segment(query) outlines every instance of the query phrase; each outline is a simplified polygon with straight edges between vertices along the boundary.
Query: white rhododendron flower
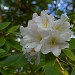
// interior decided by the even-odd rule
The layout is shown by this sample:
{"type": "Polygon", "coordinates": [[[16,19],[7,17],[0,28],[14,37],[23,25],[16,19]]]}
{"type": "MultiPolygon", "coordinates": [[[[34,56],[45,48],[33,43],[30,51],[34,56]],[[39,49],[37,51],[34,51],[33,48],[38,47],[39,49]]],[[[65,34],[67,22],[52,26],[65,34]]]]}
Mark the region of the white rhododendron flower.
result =
{"type": "Polygon", "coordinates": [[[26,49],[29,48],[35,48],[36,51],[39,51],[40,50],[42,45],[41,44],[41,40],[48,35],[48,31],[41,30],[37,25],[33,25],[31,28],[29,27],[30,28],[26,27],[28,28],[21,27],[20,30],[23,37],[23,39],[21,41],[21,45],[25,47],[26,49]],[[25,34],[24,35],[24,33],[25,33],[25,34]]]}
{"type": "Polygon", "coordinates": [[[61,52],[61,50],[65,48],[69,48],[69,44],[65,41],[65,38],[64,38],[58,33],[54,31],[50,31],[50,32],[49,36],[45,37],[42,41],[42,45],[43,43],[41,50],[42,53],[45,54],[49,54],[47,53],[52,52],[55,56],[59,56],[61,52]]]}
{"type": "Polygon", "coordinates": [[[60,19],[55,19],[55,17],[46,13],[48,12],[46,10],[42,10],[44,11],[41,11],[41,15],[40,16],[36,14],[38,13],[34,13],[31,20],[29,20],[28,25],[28,26],[24,28],[22,25],[20,28],[20,30],[22,37],[20,45],[24,47],[22,48],[23,52],[30,62],[33,58],[34,60],[34,57],[37,57],[35,60],[39,61],[40,59],[39,60],[40,54],[38,53],[49,54],[47,53],[52,52],[55,56],[59,56],[61,52],[61,50],[66,49],[64,48],[69,48],[69,43],[66,41],[69,41],[71,36],[73,33],[70,29],[70,24],[67,19],[69,19],[64,15],[62,15],[60,19]]]}
{"type": "Polygon", "coordinates": [[[30,27],[26,27],[25,29],[22,25],[20,28],[21,35],[24,37],[22,38],[20,44],[24,47],[22,49],[23,53],[27,56],[25,57],[29,59],[27,60],[32,60],[35,56],[36,58],[35,64],[36,62],[38,65],[39,61],[39,56],[41,55],[39,55],[42,44],[41,42],[43,38],[47,36],[48,35],[48,31],[41,30],[37,25],[33,25],[30,27]],[[33,51],[34,48],[35,51],[33,51]],[[38,62],[37,63],[37,61],[38,61],[38,62]]]}
{"type": "Polygon", "coordinates": [[[40,13],[42,14],[39,16],[35,13],[33,15],[32,21],[31,19],[28,23],[28,27],[33,25],[33,24],[37,25],[41,28],[45,29],[49,29],[51,27],[49,26],[53,24],[52,23],[55,19],[52,15],[48,15],[46,10],[44,10],[40,13]]]}

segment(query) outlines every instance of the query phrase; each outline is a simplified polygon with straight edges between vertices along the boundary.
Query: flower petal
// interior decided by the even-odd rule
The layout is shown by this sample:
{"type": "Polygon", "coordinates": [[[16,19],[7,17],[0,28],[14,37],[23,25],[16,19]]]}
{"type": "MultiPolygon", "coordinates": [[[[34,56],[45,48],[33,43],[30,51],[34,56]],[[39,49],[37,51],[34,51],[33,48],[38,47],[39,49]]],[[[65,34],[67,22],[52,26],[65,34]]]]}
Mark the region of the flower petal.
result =
{"type": "Polygon", "coordinates": [[[39,52],[41,50],[42,44],[39,44],[35,49],[36,52],[39,52]]]}
{"type": "Polygon", "coordinates": [[[60,44],[59,45],[60,49],[69,48],[69,43],[65,42],[60,44]]]}
{"type": "Polygon", "coordinates": [[[38,17],[37,13],[34,13],[32,17],[32,19],[38,17]]]}
{"type": "Polygon", "coordinates": [[[51,52],[50,47],[47,45],[43,45],[42,49],[41,47],[41,52],[44,54],[49,54],[47,53],[51,52]]]}
{"type": "Polygon", "coordinates": [[[39,44],[37,42],[33,42],[31,43],[27,43],[25,46],[25,48],[33,48],[37,46],[39,44]]]}
{"type": "Polygon", "coordinates": [[[53,48],[52,47],[52,52],[57,58],[60,54],[61,52],[61,48],[60,50],[58,46],[57,46],[53,48]]]}

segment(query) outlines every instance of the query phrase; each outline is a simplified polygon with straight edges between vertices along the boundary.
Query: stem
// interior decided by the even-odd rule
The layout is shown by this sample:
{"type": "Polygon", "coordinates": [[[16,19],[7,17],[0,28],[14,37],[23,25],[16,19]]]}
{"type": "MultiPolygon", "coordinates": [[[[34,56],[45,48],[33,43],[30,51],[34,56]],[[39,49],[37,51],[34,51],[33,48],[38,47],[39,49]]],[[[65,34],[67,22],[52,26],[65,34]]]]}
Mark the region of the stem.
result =
{"type": "Polygon", "coordinates": [[[58,60],[66,64],[68,64],[68,63],[58,57],[57,58],[58,60]]]}
{"type": "Polygon", "coordinates": [[[32,75],[35,75],[30,63],[28,63],[29,66],[31,70],[32,75]]]}
{"type": "Polygon", "coordinates": [[[66,58],[67,62],[71,67],[73,69],[75,66],[75,65],[68,60],[68,58],[66,58]]]}
{"type": "Polygon", "coordinates": [[[63,74],[64,74],[64,69],[58,59],[56,57],[56,60],[58,63],[61,69],[63,74]]]}

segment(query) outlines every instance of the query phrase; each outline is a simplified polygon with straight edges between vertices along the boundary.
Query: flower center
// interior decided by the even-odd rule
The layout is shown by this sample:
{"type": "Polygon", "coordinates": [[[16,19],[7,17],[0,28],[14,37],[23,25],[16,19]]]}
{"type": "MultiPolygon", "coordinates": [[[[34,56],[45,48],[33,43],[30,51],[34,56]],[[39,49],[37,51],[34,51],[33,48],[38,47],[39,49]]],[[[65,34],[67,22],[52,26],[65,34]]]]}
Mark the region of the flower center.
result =
{"type": "Polygon", "coordinates": [[[44,20],[44,27],[47,28],[48,26],[48,22],[49,22],[47,18],[44,20]]]}
{"type": "Polygon", "coordinates": [[[57,44],[56,43],[56,37],[52,37],[50,40],[50,44],[53,45],[57,44]]]}
{"type": "Polygon", "coordinates": [[[60,25],[56,25],[55,27],[54,25],[54,29],[60,31],[61,30],[61,26],[60,25]]]}
{"type": "Polygon", "coordinates": [[[37,37],[40,42],[42,39],[42,37],[40,33],[39,33],[37,37]]]}
{"type": "Polygon", "coordinates": [[[34,47],[31,51],[31,52],[35,52],[35,51],[34,47]]]}

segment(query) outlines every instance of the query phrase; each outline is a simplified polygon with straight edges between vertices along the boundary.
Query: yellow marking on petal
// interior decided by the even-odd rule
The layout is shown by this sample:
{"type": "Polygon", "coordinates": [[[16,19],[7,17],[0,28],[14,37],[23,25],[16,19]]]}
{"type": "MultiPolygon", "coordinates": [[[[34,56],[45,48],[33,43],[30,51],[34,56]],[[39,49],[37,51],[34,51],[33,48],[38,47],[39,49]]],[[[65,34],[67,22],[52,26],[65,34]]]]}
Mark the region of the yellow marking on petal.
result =
{"type": "Polygon", "coordinates": [[[61,26],[59,25],[57,25],[53,27],[54,29],[60,31],[61,30],[61,26]]]}
{"type": "Polygon", "coordinates": [[[40,33],[38,33],[38,37],[37,37],[40,42],[42,39],[42,37],[40,33]]]}
{"type": "Polygon", "coordinates": [[[53,45],[55,45],[57,40],[56,37],[52,37],[50,40],[50,44],[53,45]]]}
{"type": "Polygon", "coordinates": [[[47,28],[48,28],[48,24],[49,22],[47,18],[44,20],[44,27],[47,28]]]}

